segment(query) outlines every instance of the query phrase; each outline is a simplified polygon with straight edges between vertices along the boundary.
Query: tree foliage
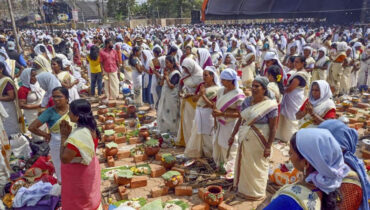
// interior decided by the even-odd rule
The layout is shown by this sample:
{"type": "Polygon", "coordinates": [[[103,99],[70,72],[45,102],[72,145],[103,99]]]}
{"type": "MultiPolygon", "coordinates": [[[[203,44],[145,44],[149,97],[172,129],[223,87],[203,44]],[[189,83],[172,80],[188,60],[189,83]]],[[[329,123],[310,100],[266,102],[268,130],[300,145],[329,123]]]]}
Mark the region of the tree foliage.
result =
{"type": "Polygon", "coordinates": [[[108,16],[118,19],[126,19],[128,16],[128,5],[130,8],[130,17],[133,18],[183,18],[191,16],[191,10],[200,10],[203,2],[203,0],[148,0],[144,3],[140,4],[135,3],[135,0],[109,0],[107,5],[108,9],[108,16]]]}

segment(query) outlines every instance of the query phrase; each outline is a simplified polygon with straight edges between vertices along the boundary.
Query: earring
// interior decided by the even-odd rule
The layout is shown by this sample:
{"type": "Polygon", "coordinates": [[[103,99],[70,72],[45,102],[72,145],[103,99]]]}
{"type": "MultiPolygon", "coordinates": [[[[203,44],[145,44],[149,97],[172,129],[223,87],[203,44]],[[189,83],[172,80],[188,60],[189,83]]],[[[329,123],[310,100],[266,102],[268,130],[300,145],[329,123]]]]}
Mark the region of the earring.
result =
{"type": "Polygon", "coordinates": [[[304,167],[303,175],[306,176],[306,167],[304,167]]]}

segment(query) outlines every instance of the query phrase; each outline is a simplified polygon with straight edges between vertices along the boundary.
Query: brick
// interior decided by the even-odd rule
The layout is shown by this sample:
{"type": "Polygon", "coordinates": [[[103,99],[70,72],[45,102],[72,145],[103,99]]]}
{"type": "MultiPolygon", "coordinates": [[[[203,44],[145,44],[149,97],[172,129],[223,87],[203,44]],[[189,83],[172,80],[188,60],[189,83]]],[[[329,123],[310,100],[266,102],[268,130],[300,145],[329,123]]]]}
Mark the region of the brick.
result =
{"type": "Polygon", "coordinates": [[[156,162],[157,161],[161,161],[162,157],[162,154],[158,153],[157,153],[155,157],[156,162]]]}
{"type": "Polygon", "coordinates": [[[131,179],[130,187],[133,188],[137,188],[147,186],[147,182],[148,178],[145,176],[136,176],[131,179]]]}
{"type": "Polygon", "coordinates": [[[357,123],[358,122],[357,119],[353,118],[349,118],[349,123],[357,123]]]}
{"type": "Polygon", "coordinates": [[[181,173],[182,176],[184,176],[185,172],[185,170],[181,168],[177,167],[172,167],[171,170],[175,171],[179,171],[177,172],[181,173]]]}
{"type": "Polygon", "coordinates": [[[148,158],[146,154],[142,154],[144,155],[135,155],[134,158],[134,162],[136,163],[144,161],[146,161],[148,158]]]}
{"type": "Polygon", "coordinates": [[[105,116],[103,115],[99,115],[98,118],[99,121],[103,123],[105,122],[105,116]]]}
{"type": "Polygon", "coordinates": [[[114,180],[115,184],[120,185],[118,186],[123,186],[131,183],[130,182],[131,179],[120,177],[119,178],[117,174],[114,175],[114,180]]]}
{"type": "Polygon", "coordinates": [[[163,187],[156,187],[151,190],[151,194],[153,198],[154,198],[167,195],[169,190],[169,187],[165,186],[161,186],[163,187]]]}
{"type": "Polygon", "coordinates": [[[159,177],[165,173],[166,171],[166,170],[163,166],[154,164],[150,164],[151,172],[151,177],[156,178],[154,177],[159,177]]]}
{"type": "Polygon", "coordinates": [[[359,108],[365,109],[369,107],[369,104],[363,103],[358,103],[357,106],[359,108]]]}
{"type": "Polygon", "coordinates": [[[136,144],[140,143],[140,139],[137,137],[132,137],[130,138],[129,139],[129,144],[136,144]]]}
{"type": "Polygon", "coordinates": [[[123,186],[119,186],[118,188],[118,192],[121,198],[121,200],[127,200],[128,198],[128,194],[129,194],[125,187],[123,186]]]}
{"type": "Polygon", "coordinates": [[[112,156],[108,156],[107,158],[107,162],[109,167],[114,167],[115,165],[115,164],[114,160],[112,156]]]}
{"type": "Polygon", "coordinates": [[[210,208],[209,204],[205,203],[203,203],[192,207],[192,210],[209,210],[210,208]]]}
{"type": "Polygon", "coordinates": [[[358,112],[358,110],[354,108],[349,108],[347,111],[352,114],[357,114],[358,112]]]}
{"type": "Polygon", "coordinates": [[[117,134],[115,134],[115,143],[119,144],[127,142],[126,141],[126,136],[124,135],[120,137],[119,138],[117,134]]]}
{"type": "Polygon", "coordinates": [[[117,157],[119,160],[126,158],[129,158],[130,156],[130,151],[128,150],[118,150],[117,157]]]}
{"type": "Polygon", "coordinates": [[[116,106],[116,101],[108,101],[108,107],[112,107],[111,108],[116,106]]]}
{"type": "Polygon", "coordinates": [[[206,188],[198,188],[198,197],[202,200],[204,200],[204,195],[206,191],[206,188]]]}
{"type": "Polygon", "coordinates": [[[114,129],[115,132],[118,133],[125,133],[126,132],[126,128],[123,126],[116,126],[114,129]]]}
{"type": "Polygon", "coordinates": [[[356,127],[354,123],[352,123],[348,124],[349,127],[355,129],[356,127]]]}
{"type": "Polygon", "coordinates": [[[234,210],[236,209],[232,206],[228,205],[224,202],[221,202],[218,207],[219,210],[234,210]]]}
{"type": "Polygon", "coordinates": [[[191,196],[192,194],[192,187],[190,186],[176,186],[175,189],[175,195],[178,196],[191,196]]]}

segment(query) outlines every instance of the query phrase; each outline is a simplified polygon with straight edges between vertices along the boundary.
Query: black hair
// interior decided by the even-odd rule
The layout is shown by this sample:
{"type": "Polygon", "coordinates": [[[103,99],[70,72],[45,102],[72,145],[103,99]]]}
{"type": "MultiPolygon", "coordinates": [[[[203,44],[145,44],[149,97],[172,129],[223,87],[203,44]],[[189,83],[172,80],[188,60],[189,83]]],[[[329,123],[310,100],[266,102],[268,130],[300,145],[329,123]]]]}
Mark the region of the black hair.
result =
{"type": "Polygon", "coordinates": [[[306,63],[306,58],[303,56],[297,56],[294,58],[298,58],[300,61],[301,62],[304,64],[305,67],[306,63]]]}
{"type": "Polygon", "coordinates": [[[52,58],[51,62],[56,62],[60,67],[63,72],[63,63],[62,59],[58,58],[60,57],[55,57],[53,58],[52,58]]]}
{"type": "Polygon", "coordinates": [[[140,50],[140,47],[136,46],[134,48],[133,46],[132,52],[129,57],[129,64],[134,67],[135,67],[136,64],[134,62],[134,57],[136,53],[140,50]]]}
{"type": "Polygon", "coordinates": [[[153,50],[153,53],[156,55],[160,55],[161,53],[161,49],[159,47],[155,47],[153,50]]]}
{"type": "Polygon", "coordinates": [[[111,43],[111,39],[109,38],[104,41],[104,43],[106,47],[109,43],[110,41],[111,43]]]}
{"type": "Polygon", "coordinates": [[[277,84],[278,84],[279,91],[282,95],[284,92],[283,79],[283,75],[281,75],[281,70],[280,66],[276,65],[273,65],[271,66],[267,69],[268,73],[268,74],[272,75],[274,79],[275,79],[277,84]],[[280,75],[280,80],[281,81],[277,82],[278,78],[277,80],[278,75],[280,75]]]}
{"type": "Polygon", "coordinates": [[[173,57],[175,56],[167,55],[165,59],[166,60],[170,62],[172,65],[173,63],[173,68],[175,69],[179,69],[177,68],[176,59],[173,57]]]}
{"type": "Polygon", "coordinates": [[[297,133],[298,132],[294,133],[290,140],[290,144],[295,152],[297,153],[300,159],[304,159],[303,155],[299,152],[298,147],[297,149],[296,138],[297,133]]]}
{"type": "MultiPolygon", "coordinates": [[[[339,209],[338,205],[342,200],[342,195],[338,187],[337,189],[332,192],[331,192],[328,194],[322,192],[322,202],[321,200],[322,205],[321,209],[324,210],[335,210],[339,209]]],[[[301,153],[299,151],[297,147],[296,138],[296,134],[298,133],[296,133],[291,137],[290,144],[292,147],[292,148],[297,154],[300,159],[305,159],[301,153]]]]}
{"type": "Polygon", "coordinates": [[[291,63],[294,63],[294,61],[296,57],[297,56],[291,56],[288,58],[291,63]]]}
{"type": "Polygon", "coordinates": [[[55,87],[52,91],[52,92],[56,91],[60,91],[65,97],[68,101],[69,99],[69,92],[67,88],[60,86],[59,87],[55,87]]]}
{"type": "Polygon", "coordinates": [[[40,47],[40,51],[43,53],[46,53],[46,49],[42,44],[40,47]]]}
{"type": "Polygon", "coordinates": [[[3,75],[11,78],[11,75],[10,77],[8,70],[7,72],[6,67],[4,63],[2,62],[0,62],[0,69],[3,75]]]}
{"type": "Polygon", "coordinates": [[[173,52],[177,52],[178,48],[174,46],[171,46],[167,55],[171,55],[173,52]]]}
{"type": "Polygon", "coordinates": [[[98,138],[101,139],[101,135],[99,130],[97,128],[97,124],[92,112],[90,103],[87,100],[83,99],[77,99],[73,101],[72,101],[70,105],[70,110],[73,114],[74,115],[79,117],[78,119],[77,126],[80,127],[84,127],[89,129],[95,131],[98,138]]]}
{"type": "Polygon", "coordinates": [[[99,48],[95,45],[93,45],[90,49],[90,55],[89,53],[90,59],[91,59],[95,61],[96,60],[97,60],[99,53],[99,48]]]}

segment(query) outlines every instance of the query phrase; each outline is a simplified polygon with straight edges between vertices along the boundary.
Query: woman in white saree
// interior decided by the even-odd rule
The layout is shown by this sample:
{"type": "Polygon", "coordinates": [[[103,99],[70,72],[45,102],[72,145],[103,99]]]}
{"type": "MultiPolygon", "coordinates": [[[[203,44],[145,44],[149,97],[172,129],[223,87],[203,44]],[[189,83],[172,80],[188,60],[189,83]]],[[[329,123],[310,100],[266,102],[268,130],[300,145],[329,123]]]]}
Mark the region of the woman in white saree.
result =
{"type": "Polygon", "coordinates": [[[157,120],[159,129],[161,133],[166,133],[175,134],[178,130],[179,120],[180,116],[179,109],[179,105],[180,101],[179,96],[179,86],[181,74],[179,70],[176,67],[176,62],[174,56],[166,56],[166,68],[164,69],[163,76],[161,79],[160,85],[162,85],[162,91],[158,106],[157,120]]]}
{"type": "Polygon", "coordinates": [[[312,73],[312,81],[319,80],[326,80],[327,76],[327,70],[330,60],[328,56],[327,55],[327,50],[325,47],[321,47],[318,51],[319,54],[313,70],[312,73]]]}
{"type": "Polygon", "coordinates": [[[255,67],[255,63],[256,51],[253,45],[246,45],[247,53],[242,56],[241,64],[242,76],[241,80],[244,87],[251,87],[252,82],[256,74],[255,67]]]}
{"type": "Polygon", "coordinates": [[[191,134],[190,138],[186,146],[184,153],[186,157],[195,158],[199,158],[203,156],[212,157],[212,153],[213,145],[212,146],[213,137],[214,119],[212,115],[214,104],[217,98],[217,92],[220,87],[217,74],[215,68],[209,66],[205,68],[203,73],[204,83],[200,84],[198,92],[193,98],[197,103],[196,111],[191,134]]]}
{"type": "Polygon", "coordinates": [[[276,138],[288,142],[293,134],[298,130],[298,122],[295,115],[303,103],[305,96],[305,89],[308,84],[310,76],[304,69],[305,63],[305,59],[302,55],[295,58],[294,65],[297,71],[296,73],[289,78],[288,82],[288,86],[286,87],[281,105],[281,113],[279,117],[278,129],[277,131],[276,138]]]}
{"type": "Polygon", "coordinates": [[[195,91],[198,86],[203,80],[203,71],[201,67],[197,63],[197,62],[190,58],[186,58],[182,64],[182,68],[186,75],[182,80],[184,84],[181,91],[182,93],[182,98],[181,102],[180,113],[181,119],[176,141],[179,146],[186,146],[186,144],[190,138],[192,126],[195,114],[196,103],[192,100],[192,96],[195,95],[195,91]]]}
{"type": "Polygon", "coordinates": [[[217,99],[216,106],[213,111],[212,115],[216,118],[215,132],[213,144],[213,158],[217,166],[219,167],[223,164],[227,164],[228,161],[233,161],[235,157],[237,148],[237,142],[234,142],[229,149],[228,141],[231,135],[231,133],[239,116],[239,110],[243,100],[244,100],[245,96],[238,86],[238,79],[236,71],[228,68],[221,72],[220,78],[222,83],[223,87],[218,90],[217,95],[217,99]]]}
{"type": "Polygon", "coordinates": [[[275,137],[278,113],[278,105],[275,99],[273,98],[268,89],[269,80],[265,77],[258,76],[252,83],[252,96],[246,98],[242,104],[240,116],[229,138],[229,145],[234,144],[235,136],[238,133],[239,148],[235,166],[234,187],[236,187],[238,192],[240,193],[249,200],[261,200],[265,198],[266,187],[267,185],[269,165],[269,161],[271,153],[271,147],[275,137]]]}

